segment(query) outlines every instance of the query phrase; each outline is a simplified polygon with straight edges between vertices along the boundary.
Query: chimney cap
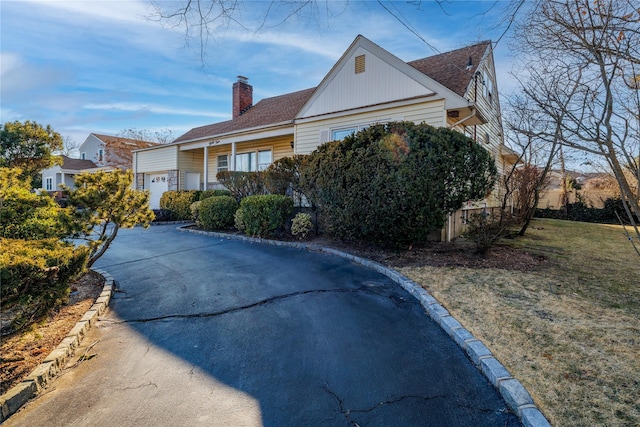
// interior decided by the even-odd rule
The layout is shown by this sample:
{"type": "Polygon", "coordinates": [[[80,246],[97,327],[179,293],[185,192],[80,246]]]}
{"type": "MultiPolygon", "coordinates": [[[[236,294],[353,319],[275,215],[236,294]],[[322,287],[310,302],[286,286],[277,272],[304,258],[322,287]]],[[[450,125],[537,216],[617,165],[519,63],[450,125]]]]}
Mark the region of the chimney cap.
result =
{"type": "Polygon", "coordinates": [[[240,75],[237,76],[238,82],[245,83],[249,82],[248,81],[248,78],[244,76],[240,75]]]}

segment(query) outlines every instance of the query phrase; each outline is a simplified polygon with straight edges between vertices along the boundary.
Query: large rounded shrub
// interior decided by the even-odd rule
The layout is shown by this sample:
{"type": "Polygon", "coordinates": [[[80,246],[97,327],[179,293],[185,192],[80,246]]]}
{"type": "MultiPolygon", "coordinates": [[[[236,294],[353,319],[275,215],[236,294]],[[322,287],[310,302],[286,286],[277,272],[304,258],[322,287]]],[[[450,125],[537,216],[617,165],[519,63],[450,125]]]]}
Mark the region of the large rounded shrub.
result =
{"type": "Polygon", "coordinates": [[[238,204],[234,198],[230,196],[216,196],[212,197],[209,197],[199,202],[198,211],[198,217],[200,222],[205,229],[212,230],[225,229],[233,227],[234,223],[234,215],[238,208],[238,204]]]}
{"type": "Polygon", "coordinates": [[[199,200],[201,192],[196,190],[174,190],[172,191],[168,191],[163,193],[160,200],[160,208],[171,211],[174,220],[192,220],[191,204],[194,202],[199,200]]]}
{"type": "Polygon", "coordinates": [[[469,138],[458,132],[443,128],[435,128],[425,124],[415,125],[411,121],[372,126],[340,141],[334,141],[322,145],[310,155],[306,166],[301,172],[301,183],[307,196],[318,209],[326,231],[342,238],[368,241],[387,246],[406,245],[425,240],[430,232],[444,225],[447,213],[457,210],[468,200],[483,199],[492,188],[497,174],[494,162],[486,150],[469,138]]]}
{"type": "Polygon", "coordinates": [[[287,196],[279,195],[256,195],[246,197],[241,201],[239,209],[235,216],[236,226],[248,235],[255,237],[271,237],[284,228],[285,223],[293,213],[293,200],[287,196]]]}

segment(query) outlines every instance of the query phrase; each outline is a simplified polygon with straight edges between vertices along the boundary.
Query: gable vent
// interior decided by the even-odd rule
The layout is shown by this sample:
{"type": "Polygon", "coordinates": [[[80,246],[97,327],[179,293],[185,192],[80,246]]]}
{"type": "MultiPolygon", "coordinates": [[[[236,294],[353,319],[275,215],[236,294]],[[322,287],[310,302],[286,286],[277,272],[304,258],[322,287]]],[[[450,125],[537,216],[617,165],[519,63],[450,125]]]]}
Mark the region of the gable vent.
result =
{"type": "Polygon", "coordinates": [[[360,55],[355,58],[355,72],[356,74],[361,73],[365,71],[365,55],[360,55]]]}

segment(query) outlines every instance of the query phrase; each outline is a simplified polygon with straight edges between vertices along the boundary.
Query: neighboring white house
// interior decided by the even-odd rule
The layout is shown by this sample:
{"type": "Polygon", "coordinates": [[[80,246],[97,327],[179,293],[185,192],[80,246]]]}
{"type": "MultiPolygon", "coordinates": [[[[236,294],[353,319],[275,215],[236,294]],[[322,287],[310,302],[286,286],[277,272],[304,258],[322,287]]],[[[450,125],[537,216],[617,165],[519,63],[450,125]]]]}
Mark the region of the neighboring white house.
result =
{"type": "MultiPolygon", "coordinates": [[[[135,151],[133,162],[137,188],[151,190],[152,208],[157,208],[161,193],[168,190],[217,188],[216,173],[225,170],[250,171],[263,169],[277,159],[295,154],[307,154],[324,142],[338,139],[372,124],[404,120],[419,123],[424,122],[433,126],[453,128],[475,139],[491,152],[501,173],[505,165],[514,161],[513,154],[504,148],[500,109],[491,42],[487,41],[445,53],[409,62],[404,61],[362,36],[358,36],[317,87],[261,100],[253,105],[253,88],[241,75],[232,87],[233,116],[231,120],[192,129],[170,144],[135,151]]],[[[458,235],[455,225],[459,218],[455,215],[443,238],[458,235]]],[[[488,200],[479,206],[495,205],[497,200],[488,200]]]]}
{"type": "Polygon", "coordinates": [[[93,161],[89,160],[77,159],[62,155],[62,164],[51,167],[42,171],[42,189],[50,193],[59,195],[60,188],[61,184],[74,189],[74,179],[76,175],[86,172],[92,172],[100,169],[93,161]]]}
{"type": "Polygon", "coordinates": [[[42,189],[51,192],[58,192],[62,184],[70,188],[74,188],[74,176],[84,172],[94,172],[99,170],[128,169],[132,169],[132,152],[136,149],[151,147],[159,144],[150,142],[100,134],[90,133],[79,149],[80,155],[79,159],[69,157],[64,155],[60,156],[63,161],[62,165],[57,165],[42,171],[42,189]]]}

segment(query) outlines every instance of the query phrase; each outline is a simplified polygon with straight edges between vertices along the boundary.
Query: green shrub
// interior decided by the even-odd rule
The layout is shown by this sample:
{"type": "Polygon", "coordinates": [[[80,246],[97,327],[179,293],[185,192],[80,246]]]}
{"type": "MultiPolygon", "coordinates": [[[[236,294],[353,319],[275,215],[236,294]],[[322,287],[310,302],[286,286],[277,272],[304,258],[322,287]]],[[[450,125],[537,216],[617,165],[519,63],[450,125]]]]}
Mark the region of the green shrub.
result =
{"type": "Polygon", "coordinates": [[[291,233],[295,236],[303,239],[308,237],[314,229],[314,225],[310,215],[306,213],[299,213],[293,218],[291,228],[291,233]]]}
{"type": "Polygon", "coordinates": [[[236,215],[236,226],[247,234],[254,237],[269,237],[274,236],[277,232],[283,228],[293,211],[293,200],[288,197],[280,195],[255,195],[246,197],[241,201],[240,206],[236,215]]]}
{"type": "Polygon", "coordinates": [[[212,230],[225,229],[233,227],[235,214],[238,209],[238,203],[232,196],[219,196],[207,198],[199,203],[199,218],[202,225],[205,229],[212,230]]]}
{"type": "Polygon", "coordinates": [[[47,193],[38,194],[31,192],[29,183],[26,178],[22,177],[20,169],[0,168],[0,197],[2,201],[0,213],[0,237],[19,239],[42,239],[52,237],[64,237],[66,230],[62,222],[65,210],[59,207],[47,193]]]}
{"type": "Polygon", "coordinates": [[[0,281],[3,285],[0,289],[0,302],[4,311],[9,310],[13,313],[13,318],[9,325],[3,325],[2,334],[10,333],[31,323],[66,301],[69,293],[69,281],[84,271],[88,258],[88,250],[85,246],[76,248],[72,245],[51,238],[39,240],[0,239],[3,250],[0,254],[0,281]]]}
{"type": "Polygon", "coordinates": [[[312,204],[318,208],[320,219],[328,232],[342,238],[367,241],[387,246],[403,246],[426,240],[430,232],[443,226],[448,213],[456,211],[468,200],[483,199],[493,187],[497,173],[494,161],[484,148],[459,132],[444,128],[436,128],[423,124],[418,125],[408,122],[372,126],[340,141],[329,142],[318,147],[310,156],[300,175],[301,186],[312,204]]]}
{"type": "Polygon", "coordinates": [[[196,201],[200,195],[200,191],[194,190],[179,190],[175,191],[168,191],[163,193],[160,200],[160,209],[166,209],[172,212],[175,220],[192,220],[191,204],[196,201]]]}
{"type": "Polygon", "coordinates": [[[239,201],[246,197],[253,195],[261,195],[266,193],[264,181],[264,172],[250,172],[228,171],[217,172],[216,179],[230,191],[232,197],[239,201]]]}
{"type": "Polygon", "coordinates": [[[201,201],[207,198],[213,197],[224,196],[229,196],[231,195],[230,191],[226,190],[217,189],[215,190],[205,190],[200,193],[199,201],[201,201]]]}

